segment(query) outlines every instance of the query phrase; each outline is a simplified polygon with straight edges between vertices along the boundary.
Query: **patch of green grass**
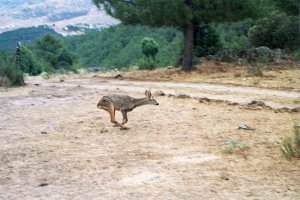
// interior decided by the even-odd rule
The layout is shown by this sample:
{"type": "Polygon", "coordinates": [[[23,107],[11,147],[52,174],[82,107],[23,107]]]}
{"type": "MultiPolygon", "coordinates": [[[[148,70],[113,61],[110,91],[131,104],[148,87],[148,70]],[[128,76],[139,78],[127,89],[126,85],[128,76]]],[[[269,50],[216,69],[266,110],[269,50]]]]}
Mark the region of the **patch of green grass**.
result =
{"type": "Polygon", "coordinates": [[[290,158],[300,158],[300,126],[298,125],[299,126],[294,126],[294,138],[290,137],[288,137],[284,138],[283,143],[281,147],[281,149],[285,157],[289,159],[290,158]]]}
{"type": "Polygon", "coordinates": [[[239,72],[235,72],[234,75],[235,78],[241,77],[242,74],[239,72]]]}
{"type": "Polygon", "coordinates": [[[248,150],[249,148],[249,146],[240,141],[236,140],[230,140],[226,142],[224,146],[224,149],[226,153],[232,153],[242,151],[248,150]]]}
{"type": "Polygon", "coordinates": [[[50,74],[47,72],[43,72],[40,74],[43,79],[49,79],[50,78],[50,74]]]}
{"type": "Polygon", "coordinates": [[[260,85],[260,80],[261,79],[257,78],[253,80],[253,85],[260,85]]]}

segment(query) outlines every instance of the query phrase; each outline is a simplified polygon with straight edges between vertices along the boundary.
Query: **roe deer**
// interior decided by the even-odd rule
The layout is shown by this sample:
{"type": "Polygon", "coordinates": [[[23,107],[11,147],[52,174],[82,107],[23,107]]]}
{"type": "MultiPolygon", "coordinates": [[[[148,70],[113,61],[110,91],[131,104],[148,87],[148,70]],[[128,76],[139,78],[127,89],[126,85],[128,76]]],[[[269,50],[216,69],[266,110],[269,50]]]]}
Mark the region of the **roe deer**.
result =
{"type": "Polygon", "coordinates": [[[146,98],[135,98],[125,95],[113,95],[103,96],[99,102],[98,101],[97,107],[105,110],[109,113],[111,118],[111,122],[115,124],[115,126],[120,126],[122,130],[123,129],[127,129],[128,128],[123,125],[128,121],[127,115],[128,114],[126,113],[131,111],[135,108],[140,106],[149,104],[152,105],[159,105],[159,104],[152,96],[151,91],[146,90],[145,93],[146,98]],[[123,120],[122,123],[117,122],[115,118],[115,110],[117,110],[121,111],[123,116],[123,120]]]}

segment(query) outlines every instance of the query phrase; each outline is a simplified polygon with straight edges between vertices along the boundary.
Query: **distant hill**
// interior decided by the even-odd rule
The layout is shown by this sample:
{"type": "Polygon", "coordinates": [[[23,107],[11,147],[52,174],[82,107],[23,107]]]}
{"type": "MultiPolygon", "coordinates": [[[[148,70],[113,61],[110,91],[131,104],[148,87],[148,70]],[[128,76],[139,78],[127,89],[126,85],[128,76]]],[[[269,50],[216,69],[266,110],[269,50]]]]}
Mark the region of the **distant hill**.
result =
{"type": "Polygon", "coordinates": [[[119,23],[119,21],[107,15],[104,11],[98,10],[96,6],[92,2],[92,0],[42,0],[44,1],[36,0],[0,0],[0,33],[19,28],[45,25],[51,26],[56,31],[63,35],[82,34],[82,29],[75,31],[70,31],[66,26],[74,26],[86,28],[96,28],[107,27],[119,23]]]}
{"type": "Polygon", "coordinates": [[[40,27],[21,28],[16,30],[5,32],[0,34],[0,50],[10,51],[14,51],[16,47],[16,42],[20,42],[23,44],[28,44],[32,42],[46,33],[51,33],[59,37],[63,37],[60,34],[56,33],[53,29],[46,26],[38,26],[40,27]]]}

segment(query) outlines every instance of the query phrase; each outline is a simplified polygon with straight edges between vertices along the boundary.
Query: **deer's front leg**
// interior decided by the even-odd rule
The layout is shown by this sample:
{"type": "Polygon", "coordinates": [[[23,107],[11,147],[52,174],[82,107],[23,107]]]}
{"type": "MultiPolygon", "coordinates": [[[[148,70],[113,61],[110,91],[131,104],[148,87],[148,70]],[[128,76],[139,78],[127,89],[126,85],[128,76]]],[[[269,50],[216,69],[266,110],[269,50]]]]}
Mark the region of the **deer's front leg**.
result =
{"type": "Polygon", "coordinates": [[[127,113],[126,111],[121,111],[123,116],[123,122],[122,123],[123,125],[128,122],[127,113]]]}
{"type": "Polygon", "coordinates": [[[127,112],[125,111],[121,111],[123,116],[123,120],[121,129],[123,130],[128,129],[130,128],[127,127],[123,125],[128,121],[127,115],[127,112]]]}

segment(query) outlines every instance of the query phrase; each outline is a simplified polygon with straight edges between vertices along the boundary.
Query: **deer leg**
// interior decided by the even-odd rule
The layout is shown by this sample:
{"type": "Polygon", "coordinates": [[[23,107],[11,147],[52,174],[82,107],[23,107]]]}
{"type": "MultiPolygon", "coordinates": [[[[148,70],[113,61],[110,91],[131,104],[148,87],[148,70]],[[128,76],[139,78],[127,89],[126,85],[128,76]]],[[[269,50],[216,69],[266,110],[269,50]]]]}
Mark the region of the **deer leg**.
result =
{"type": "Polygon", "coordinates": [[[121,111],[123,116],[123,122],[122,123],[123,125],[128,122],[127,113],[126,111],[121,111]]]}
{"type": "Polygon", "coordinates": [[[125,111],[121,111],[123,116],[123,120],[121,130],[123,130],[130,129],[127,127],[123,125],[128,121],[127,115],[127,112],[125,111]]]}
{"type": "MultiPolygon", "coordinates": [[[[114,127],[119,127],[120,125],[119,124],[115,124],[115,125],[112,126],[114,127]]],[[[113,109],[113,115],[115,118],[115,109],[113,109]]]]}
{"type": "Polygon", "coordinates": [[[115,113],[113,108],[107,110],[109,113],[111,118],[111,122],[115,124],[114,126],[121,126],[122,128],[122,124],[120,124],[120,123],[116,121],[115,117],[115,113]]]}

